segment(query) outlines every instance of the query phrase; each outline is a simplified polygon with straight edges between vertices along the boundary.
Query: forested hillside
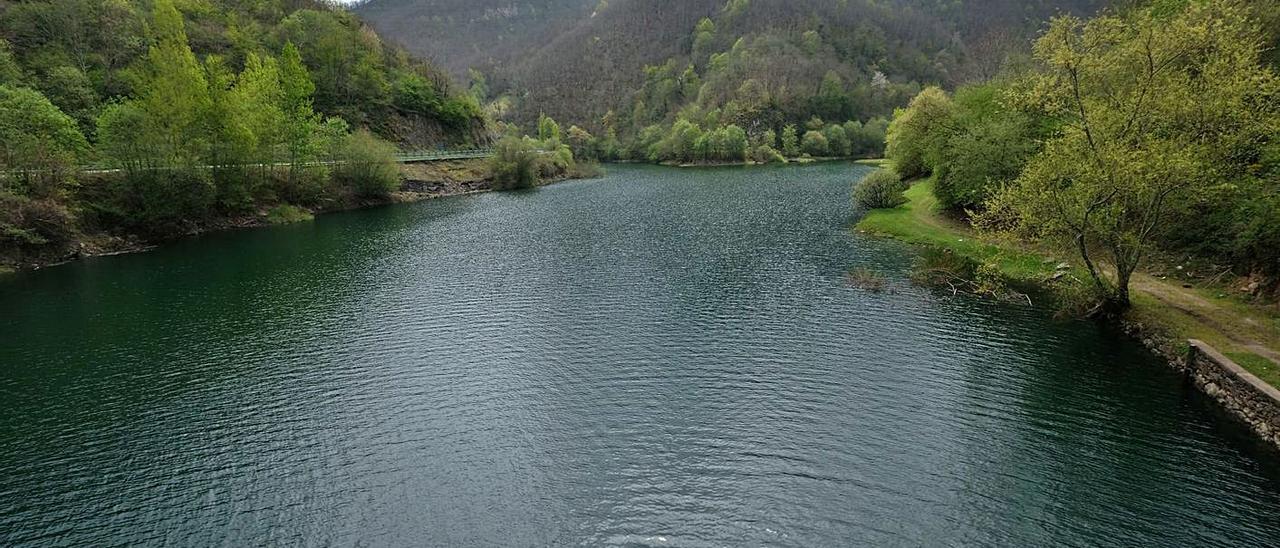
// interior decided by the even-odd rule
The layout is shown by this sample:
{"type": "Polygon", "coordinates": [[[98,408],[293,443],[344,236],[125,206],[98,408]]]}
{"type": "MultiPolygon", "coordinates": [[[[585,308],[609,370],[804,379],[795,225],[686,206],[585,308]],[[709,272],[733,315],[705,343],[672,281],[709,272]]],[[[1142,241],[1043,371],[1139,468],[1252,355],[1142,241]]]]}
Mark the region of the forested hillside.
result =
{"type": "Polygon", "coordinates": [[[888,132],[888,155],[898,173],[907,178],[929,177],[936,204],[989,230],[1076,254],[1095,311],[1119,312],[1130,306],[1130,286],[1135,273],[1164,257],[1175,257],[1178,265],[1223,280],[1231,273],[1252,278],[1236,285],[1257,296],[1280,289],[1280,85],[1274,66],[1277,32],[1275,2],[1268,0],[1163,0],[1091,19],[1056,18],[1035,44],[1033,62],[991,80],[967,84],[952,92],[934,87],[926,88],[896,113],[888,132]]]}
{"type": "MultiPolygon", "coordinates": [[[[175,5],[184,17],[190,47],[199,60],[214,57],[231,71],[241,70],[250,55],[279,55],[287,41],[296,45],[315,85],[314,107],[322,114],[339,116],[355,127],[367,127],[387,139],[418,144],[472,140],[481,136],[482,119],[465,94],[456,93],[447,74],[388,44],[351,13],[331,8],[317,0],[176,0],[175,5]]],[[[150,23],[152,0],[86,0],[26,1],[0,0],[0,82],[34,87],[75,120],[91,139],[96,117],[112,99],[136,93],[136,72],[155,37],[150,23]]]]}
{"type": "MultiPolygon", "coordinates": [[[[781,137],[789,124],[797,134],[794,152],[816,155],[873,154],[878,151],[822,143],[814,135],[811,150],[803,150],[804,134],[816,130],[825,140],[857,140],[845,129],[876,125],[927,84],[950,86],[995,74],[1011,52],[1024,51],[1028,40],[1048,16],[1060,9],[1091,13],[1100,2],[1086,0],[1027,2],[940,2],[933,0],[897,0],[892,2],[804,0],[607,0],[588,10],[577,1],[522,3],[477,2],[462,10],[447,3],[406,0],[370,0],[357,9],[391,37],[420,52],[455,51],[471,45],[466,35],[440,40],[405,21],[424,16],[463,28],[497,28],[492,19],[506,13],[515,29],[538,14],[559,13],[576,21],[539,24],[494,40],[489,33],[476,33],[476,46],[491,52],[485,62],[473,64],[476,94],[501,118],[529,129],[542,113],[577,127],[594,142],[577,148],[597,149],[606,158],[723,160],[752,153],[764,144],[787,154],[781,137]],[[671,135],[680,119],[696,125],[700,135],[735,126],[747,134],[749,151],[716,152],[655,150],[656,140],[671,135]]],[[[691,148],[699,135],[687,135],[691,148]]]]}
{"type": "MultiPolygon", "coordinates": [[[[396,144],[413,147],[488,142],[487,123],[471,95],[455,91],[447,74],[384,42],[351,13],[313,0],[75,0],[0,2],[0,265],[31,259],[37,263],[74,253],[87,241],[147,240],[192,231],[239,216],[266,212],[303,214],[300,208],[323,209],[386,196],[401,183],[393,163],[396,144]]],[[[97,249],[120,247],[108,242],[97,249]]]]}
{"type": "Polygon", "coordinates": [[[507,0],[371,0],[357,4],[360,16],[371,23],[384,35],[399,40],[411,51],[434,61],[458,78],[466,77],[470,68],[492,73],[495,68],[518,62],[532,50],[539,48],[591,17],[601,0],[529,0],[518,2],[507,0]]]}

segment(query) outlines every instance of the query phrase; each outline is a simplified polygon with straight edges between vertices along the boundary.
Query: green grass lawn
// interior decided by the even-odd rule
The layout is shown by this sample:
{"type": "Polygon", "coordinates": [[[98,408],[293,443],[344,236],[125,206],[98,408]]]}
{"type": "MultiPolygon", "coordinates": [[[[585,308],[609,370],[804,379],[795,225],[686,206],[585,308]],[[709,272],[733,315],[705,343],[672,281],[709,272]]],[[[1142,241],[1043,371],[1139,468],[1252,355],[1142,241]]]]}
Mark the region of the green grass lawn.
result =
{"type": "Polygon", "coordinates": [[[1264,381],[1273,386],[1280,387],[1280,365],[1266,358],[1251,353],[1237,352],[1233,352],[1225,355],[1264,381]]]}
{"type": "MultiPolygon", "coordinates": [[[[1133,306],[1127,317],[1151,332],[1160,334],[1175,342],[1175,351],[1185,351],[1187,339],[1199,339],[1225,353],[1247,370],[1274,386],[1280,387],[1280,365],[1252,351],[1248,343],[1259,344],[1272,349],[1280,348],[1280,313],[1272,307],[1260,307],[1229,297],[1222,297],[1211,291],[1189,289],[1148,276],[1137,278],[1132,294],[1133,306]]],[[[1025,249],[1012,243],[985,240],[963,222],[948,218],[939,212],[931,179],[914,183],[906,192],[907,203],[896,208],[869,211],[857,226],[857,230],[884,235],[912,244],[950,249],[954,253],[984,263],[996,265],[1003,275],[1015,281],[1041,283],[1054,273],[1059,260],[1037,251],[1025,249]]],[[[1087,274],[1081,268],[1073,268],[1071,272],[1078,279],[1086,279],[1087,274]]],[[[1063,259],[1070,264],[1075,256],[1063,259]]]]}
{"type": "Polygon", "coordinates": [[[907,203],[897,208],[869,211],[856,227],[862,231],[886,235],[908,243],[949,249],[956,254],[984,263],[994,263],[1005,276],[1018,281],[1029,282],[1042,282],[1054,273],[1057,262],[1041,255],[998,245],[981,240],[974,231],[961,222],[945,218],[939,214],[931,180],[924,180],[914,184],[906,191],[907,203]]]}

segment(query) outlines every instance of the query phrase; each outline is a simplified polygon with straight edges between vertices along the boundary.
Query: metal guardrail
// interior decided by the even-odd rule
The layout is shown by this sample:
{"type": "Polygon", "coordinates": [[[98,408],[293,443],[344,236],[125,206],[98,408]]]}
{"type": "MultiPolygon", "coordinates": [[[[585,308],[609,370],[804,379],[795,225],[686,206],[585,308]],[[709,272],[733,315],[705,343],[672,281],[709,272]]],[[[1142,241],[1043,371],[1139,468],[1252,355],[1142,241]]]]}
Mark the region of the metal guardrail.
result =
{"type": "MultiPolygon", "coordinates": [[[[477,148],[461,150],[445,150],[441,149],[421,151],[409,151],[397,153],[394,157],[398,163],[404,163],[442,161],[464,159],[488,158],[494,154],[494,148],[477,148]]],[[[124,169],[108,165],[90,165],[79,166],[73,169],[79,173],[88,174],[115,173],[124,169]]],[[[270,164],[247,164],[231,166],[220,166],[210,165],[190,166],[198,169],[212,169],[220,167],[286,167],[292,164],[281,162],[270,164]]],[[[42,173],[46,170],[0,170],[0,178],[25,173],[42,173]]],[[[342,163],[338,161],[317,161],[304,163],[299,165],[331,165],[342,163]]],[[[179,169],[174,167],[146,167],[144,171],[179,169]]]]}
{"type": "Polygon", "coordinates": [[[437,161],[463,159],[486,158],[492,156],[494,152],[492,148],[475,148],[477,149],[455,150],[441,150],[409,151],[396,154],[397,161],[403,163],[437,161]]]}

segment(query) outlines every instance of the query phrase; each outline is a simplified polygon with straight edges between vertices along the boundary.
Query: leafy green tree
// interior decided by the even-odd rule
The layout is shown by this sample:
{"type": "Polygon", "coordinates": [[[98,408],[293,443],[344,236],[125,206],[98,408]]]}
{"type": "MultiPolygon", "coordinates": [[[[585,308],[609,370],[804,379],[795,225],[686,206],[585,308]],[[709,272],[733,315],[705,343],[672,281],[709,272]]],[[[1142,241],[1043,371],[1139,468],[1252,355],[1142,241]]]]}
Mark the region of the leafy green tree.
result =
{"type": "Polygon", "coordinates": [[[816,54],[821,46],[822,42],[821,36],[816,30],[808,30],[803,33],[801,40],[802,47],[807,54],[811,56],[816,54]]]}
{"type": "Polygon", "coordinates": [[[77,67],[70,65],[60,65],[47,70],[39,82],[41,91],[64,112],[76,119],[83,130],[92,131],[98,104],[97,94],[89,77],[77,67]]]}
{"type": "Polygon", "coordinates": [[[781,139],[781,151],[785,156],[793,158],[800,156],[801,152],[798,131],[795,125],[788,125],[783,128],[781,139]]]}
{"type": "Polygon", "coordinates": [[[823,131],[823,135],[827,140],[830,154],[836,156],[848,156],[851,152],[850,141],[843,127],[837,124],[832,124],[823,131]]]}
{"type": "Polygon", "coordinates": [[[0,86],[0,171],[9,172],[0,176],[0,190],[40,198],[55,197],[64,184],[73,179],[76,161],[87,153],[89,146],[74,121],[38,92],[30,89],[0,86]]]}
{"type": "Polygon", "coordinates": [[[1112,312],[1128,308],[1130,277],[1151,251],[1158,231],[1169,221],[1174,203],[1213,194],[1224,175],[1247,173],[1259,153],[1259,145],[1273,138],[1280,123],[1280,81],[1259,61],[1264,41],[1242,5],[1228,1],[1188,3],[1173,16],[1138,9],[1125,18],[1107,15],[1085,22],[1069,17],[1056,18],[1034,48],[1036,57],[1046,68],[1028,77],[1016,93],[1020,104],[1040,109],[1046,117],[1062,122],[1057,134],[1046,142],[1044,151],[1032,158],[1017,181],[996,199],[988,222],[1009,223],[1077,250],[1103,303],[1098,310],[1112,312]]]}
{"type": "Polygon", "coordinates": [[[554,142],[558,144],[561,139],[561,129],[558,123],[553,119],[544,114],[539,116],[538,125],[538,139],[543,142],[549,143],[554,142]]]}
{"type": "Polygon", "coordinates": [[[844,126],[846,134],[850,141],[851,154],[857,156],[878,157],[883,155],[887,130],[889,123],[885,118],[873,118],[864,124],[857,121],[847,122],[844,126]]]}
{"type": "Polygon", "coordinates": [[[749,141],[746,132],[740,127],[731,123],[721,129],[722,135],[721,139],[722,145],[723,155],[722,159],[728,161],[742,161],[746,160],[748,155],[749,141]]]}
{"type": "Polygon", "coordinates": [[[469,92],[475,100],[482,102],[487,101],[490,93],[490,89],[486,77],[483,72],[473,69],[468,69],[468,78],[470,83],[469,88],[469,92]]]}
{"type": "Polygon", "coordinates": [[[817,157],[827,156],[830,152],[829,143],[827,139],[821,132],[814,130],[810,130],[803,135],[802,144],[802,148],[805,154],[817,157]]]}
{"type": "Polygon", "coordinates": [[[685,119],[679,119],[673,125],[668,136],[656,145],[656,150],[652,153],[659,158],[685,162],[706,160],[705,151],[697,150],[695,146],[703,136],[703,132],[697,124],[685,119]]]}
{"type": "Polygon", "coordinates": [[[491,168],[494,174],[495,187],[500,190],[530,188],[541,182],[540,152],[531,140],[510,135],[498,141],[495,147],[494,155],[490,161],[491,168]]]}
{"type": "Polygon", "coordinates": [[[207,139],[203,122],[211,103],[205,75],[188,44],[183,19],[171,0],[155,0],[152,27],[154,43],[149,50],[136,87],[139,91],[138,106],[145,115],[146,139],[152,147],[152,155],[165,164],[193,166],[198,164],[207,145],[207,139]]]}
{"type": "Polygon", "coordinates": [[[598,160],[601,154],[597,140],[590,132],[574,124],[566,131],[567,143],[570,147],[575,158],[591,160],[598,160]]]}
{"type": "Polygon", "coordinates": [[[286,126],[285,97],[277,61],[269,56],[264,58],[251,53],[246,58],[245,67],[236,80],[231,96],[239,118],[252,135],[253,151],[252,156],[244,159],[251,163],[268,166],[275,163],[282,155],[281,151],[284,138],[282,131],[286,126]]]}
{"type": "Polygon", "coordinates": [[[704,17],[697,25],[695,29],[692,51],[692,56],[695,62],[705,63],[712,52],[715,39],[716,28],[714,22],[709,18],[704,17]]]}
{"type": "Polygon", "coordinates": [[[210,143],[204,160],[212,167],[218,199],[222,205],[237,211],[247,210],[252,203],[255,171],[248,163],[253,162],[257,143],[256,136],[245,115],[253,113],[241,101],[241,95],[233,89],[237,79],[219,56],[210,56],[205,62],[206,79],[209,83],[210,107],[204,120],[210,143]]]}
{"type": "Polygon", "coordinates": [[[886,156],[892,161],[897,173],[906,178],[918,177],[928,174],[937,162],[937,156],[952,132],[952,121],[953,103],[945,92],[935,86],[923,90],[912,100],[907,108],[896,110],[892,121],[888,126],[886,156]]]}
{"type": "Polygon", "coordinates": [[[1001,100],[1004,91],[995,84],[964,86],[955,93],[952,128],[931,169],[935,172],[934,194],[942,208],[976,210],[982,208],[993,192],[1016,179],[1029,159],[1039,151],[1039,144],[1043,139],[1044,120],[1004,106],[1001,100]]]}

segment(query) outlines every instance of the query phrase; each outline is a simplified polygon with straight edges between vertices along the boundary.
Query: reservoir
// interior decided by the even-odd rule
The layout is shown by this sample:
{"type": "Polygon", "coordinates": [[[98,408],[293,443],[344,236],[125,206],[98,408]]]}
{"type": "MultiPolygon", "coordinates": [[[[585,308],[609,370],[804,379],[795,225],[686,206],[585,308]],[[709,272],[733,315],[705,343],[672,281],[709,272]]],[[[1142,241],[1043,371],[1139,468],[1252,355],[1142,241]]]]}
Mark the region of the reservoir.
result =
{"type": "Polygon", "coordinates": [[[320,216],[314,222],[191,238],[143,254],[98,258],[0,279],[0,545],[673,546],[1275,546],[1280,540],[1280,457],[1257,443],[1139,345],[1090,323],[1054,320],[1050,311],[930,291],[907,282],[914,252],[902,244],[855,233],[849,187],[867,169],[842,162],[797,167],[686,169],[615,165],[603,179],[562,183],[532,191],[476,195],[320,216]],[[889,288],[876,293],[850,285],[846,274],[857,267],[883,273],[889,288]]]}

